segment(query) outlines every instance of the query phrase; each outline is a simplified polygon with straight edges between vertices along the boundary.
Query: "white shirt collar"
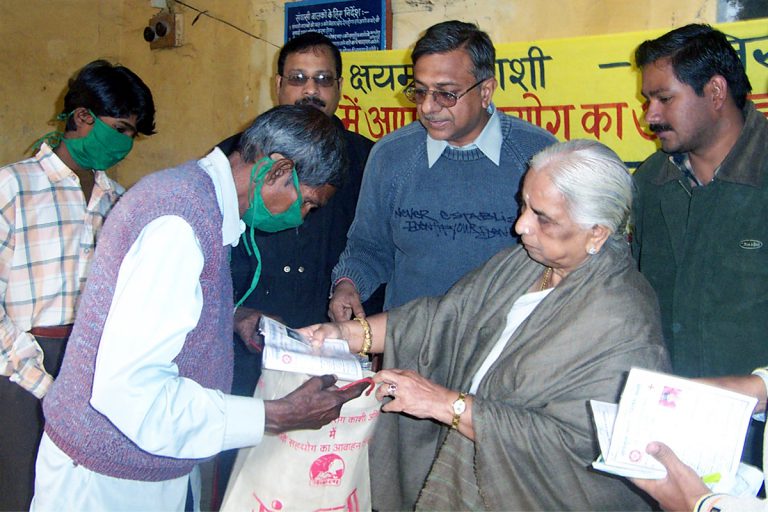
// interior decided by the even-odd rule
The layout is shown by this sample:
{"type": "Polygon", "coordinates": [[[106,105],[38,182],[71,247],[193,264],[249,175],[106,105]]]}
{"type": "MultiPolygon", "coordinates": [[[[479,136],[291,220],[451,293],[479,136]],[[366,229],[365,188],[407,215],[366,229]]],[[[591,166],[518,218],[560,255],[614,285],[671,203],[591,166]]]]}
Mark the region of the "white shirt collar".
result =
{"type": "MultiPolygon", "coordinates": [[[[478,149],[497,166],[500,164],[500,158],[502,139],[500,116],[492,103],[488,110],[492,110],[492,115],[479,135],[472,143],[461,147],[451,146],[452,149],[463,150],[478,149]]],[[[427,132],[427,145],[428,167],[431,168],[449,145],[447,141],[433,139],[427,132]]]]}
{"type": "Polygon", "coordinates": [[[218,206],[223,217],[222,232],[222,244],[236,246],[245,228],[244,222],[240,219],[238,198],[230,164],[228,158],[217,146],[211,153],[198,161],[198,163],[211,179],[215,189],[218,206]]]}

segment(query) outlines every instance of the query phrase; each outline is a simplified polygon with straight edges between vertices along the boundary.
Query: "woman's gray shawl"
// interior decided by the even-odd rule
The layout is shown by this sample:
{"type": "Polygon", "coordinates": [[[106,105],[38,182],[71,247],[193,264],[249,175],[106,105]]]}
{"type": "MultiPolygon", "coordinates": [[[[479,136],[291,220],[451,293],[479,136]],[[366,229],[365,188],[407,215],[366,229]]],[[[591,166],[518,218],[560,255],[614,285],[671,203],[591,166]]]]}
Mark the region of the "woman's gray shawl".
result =
{"type": "MultiPolygon", "coordinates": [[[[662,341],[658,308],[654,292],[636,269],[626,247],[606,247],[571,273],[544,299],[511,337],[498,360],[490,368],[474,397],[472,414],[475,442],[441,424],[397,414],[382,414],[371,445],[371,478],[374,510],[406,510],[415,507],[436,510],[629,510],[650,508],[624,481],[589,469],[598,451],[588,404],[589,399],[616,402],[628,370],[634,366],[668,372],[668,357],[662,341]]],[[[384,359],[386,368],[414,369],[423,376],[451,389],[467,391],[474,375],[503,330],[510,307],[542,274],[544,267],[529,258],[521,246],[501,252],[453,286],[445,296],[417,300],[389,312],[384,359]]]]}

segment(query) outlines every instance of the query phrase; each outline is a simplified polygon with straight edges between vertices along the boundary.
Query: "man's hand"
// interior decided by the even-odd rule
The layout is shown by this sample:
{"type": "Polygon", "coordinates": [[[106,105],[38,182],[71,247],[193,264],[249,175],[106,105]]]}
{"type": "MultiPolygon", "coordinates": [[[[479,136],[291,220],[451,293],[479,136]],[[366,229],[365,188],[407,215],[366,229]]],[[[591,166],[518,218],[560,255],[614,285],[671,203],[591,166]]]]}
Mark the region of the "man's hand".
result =
{"type": "Polygon", "coordinates": [[[258,325],[262,314],[260,311],[242,306],[236,309],[234,316],[234,330],[239,336],[251,351],[260,351],[263,346],[263,339],[258,330],[258,325]]]}
{"type": "Polygon", "coordinates": [[[320,377],[313,377],[288,395],[278,400],[265,401],[265,431],[276,434],[290,430],[309,429],[316,430],[339,417],[341,408],[344,403],[357,397],[369,386],[368,382],[363,381],[354,386],[342,390],[334,386],[337,379],[332,375],[324,375],[320,377]]]}
{"type": "Polygon", "coordinates": [[[649,479],[640,479],[634,478],[630,479],[635,485],[657,500],[664,510],[673,511],[692,510],[699,498],[711,492],[694,470],[682,462],[667,445],[659,442],[650,442],[645,451],[653,456],[667,469],[667,475],[662,479],[655,480],[649,479]]]}
{"type": "Polygon", "coordinates": [[[328,315],[332,321],[339,322],[349,320],[354,316],[364,318],[365,314],[360,298],[360,296],[355,286],[351,281],[346,280],[339,282],[335,287],[329,305],[328,315]]]}
{"type": "Polygon", "coordinates": [[[729,376],[713,378],[698,378],[693,380],[706,384],[717,386],[750,396],[754,396],[758,401],[752,414],[764,412],[766,409],[766,403],[768,399],[768,390],[766,390],[766,386],[761,377],[753,374],[745,376],[729,376]]]}

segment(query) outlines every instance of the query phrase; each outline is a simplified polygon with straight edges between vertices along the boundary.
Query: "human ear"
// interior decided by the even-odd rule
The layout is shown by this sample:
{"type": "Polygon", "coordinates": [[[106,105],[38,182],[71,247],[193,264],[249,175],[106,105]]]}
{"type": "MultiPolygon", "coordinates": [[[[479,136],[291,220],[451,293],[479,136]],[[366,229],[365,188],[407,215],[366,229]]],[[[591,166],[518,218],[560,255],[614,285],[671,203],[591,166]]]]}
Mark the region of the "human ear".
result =
{"type": "Polygon", "coordinates": [[[728,96],[728,84],[726,79],[720,75],[714,75],[707,84],[705,88],[708,88],[711,95],[713,106],[717,109],[721,108],[728,96]]]}
{"type": "Polygon", "coordinates": [[[596,254],[599,252],[611,233],[607,227],[596,224],[589,229],[589,233],[587,237],[587,242],[585,250],[588,254],[596,254]]]}
{"type": "Polygon", "coordinates": [[[269,184],[273,183],[282,177],[288,175],[288,179],[290,179],[290,174],[294,167],[294,161],[278,153],[273,153],[268,156],[275,162],[265,176],[265,183],[269,184]]]}
{"type": "Polygon", "coordinates": [[[93,117],[87,108],[83,107],[77,107],[73,112],[72,116],[74,120],[76,127],[81,127],[79,126],[85,125],[89,126],[93,125],[95,121],[93,117]]]}
{"type": "Polygon", "coordinates": [[[481,94],[482,106],[487,109],[490,105],[492,101],[492,97],[495,90],[497,86],[497,82],[495,77],[491,77],[484,82],[481,86],[481,94]]]}

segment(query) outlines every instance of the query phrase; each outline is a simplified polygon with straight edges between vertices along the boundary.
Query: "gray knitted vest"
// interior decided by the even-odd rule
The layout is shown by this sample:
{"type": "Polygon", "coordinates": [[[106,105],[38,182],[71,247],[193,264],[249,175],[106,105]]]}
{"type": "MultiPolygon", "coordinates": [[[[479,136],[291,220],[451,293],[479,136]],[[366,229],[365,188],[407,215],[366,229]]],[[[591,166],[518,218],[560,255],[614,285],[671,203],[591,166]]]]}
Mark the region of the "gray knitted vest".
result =
{"type": "Polygon", "coordinates": [[[175,360],[181,376],[192,379],[204,387],[218,389],[228,393],[231,387],[233,366],[232,339],[233,308],[232,289],[229,266],[229,248],[222,245],[222,219],[211,180],[194,161],[144,177],[114,207],[103,228],[60,373],[43,403],[46,422],[45,431],[58,447],[76,462],[93,471],[118,478],[147,481],[169,480],[187,474],[199,460],[155,456],[142,450],[90,405],[96,357],[103,329],[112,300],[121,262],[143,228],[154,219],[167,214],[184,218],[192,227],[203,251],[204,265],[200,279],[204,303],[198,324],[187,336],[183,348],[175,360]]]}

